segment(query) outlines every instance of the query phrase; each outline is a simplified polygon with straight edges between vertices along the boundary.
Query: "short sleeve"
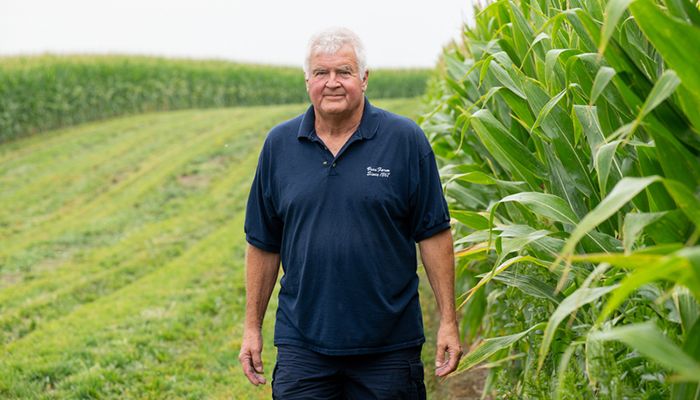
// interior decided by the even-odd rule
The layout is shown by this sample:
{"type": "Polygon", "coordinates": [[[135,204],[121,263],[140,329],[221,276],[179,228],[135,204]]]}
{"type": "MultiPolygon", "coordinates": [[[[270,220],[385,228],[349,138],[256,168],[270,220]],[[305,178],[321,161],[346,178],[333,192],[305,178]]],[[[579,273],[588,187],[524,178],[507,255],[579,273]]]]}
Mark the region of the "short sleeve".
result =
{"type": "Polygon", "coordinates": [[[416,175],[416,186],[410,197],[411,213],[411,230],[413,239],[418,242],[428,238],[442,231],[450,228],[450,218],[447,204],[443,193],[434,153],[431,150],[420,158],[416,175]]]}
{"type": "Polygon", "coordinates": [[[259,157],[258,164],[249,195],[246,210],[244,228],[247,242],[256,247],[269,252],[280,253],[282,233],[283,224],[281,219],[275,211],[273,200],[270,195],[271,191],[270,184],[271,180],[270,161],[270,150],[268,141],[266,141],[262,149],[259,157]]]}

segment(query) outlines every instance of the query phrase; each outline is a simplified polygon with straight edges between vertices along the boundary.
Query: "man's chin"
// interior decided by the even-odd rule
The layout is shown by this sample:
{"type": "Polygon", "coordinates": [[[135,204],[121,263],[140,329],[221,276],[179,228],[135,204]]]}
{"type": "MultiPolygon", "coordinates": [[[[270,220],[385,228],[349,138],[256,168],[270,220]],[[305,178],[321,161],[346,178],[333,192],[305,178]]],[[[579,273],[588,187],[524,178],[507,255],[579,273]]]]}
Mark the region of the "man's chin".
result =
{"type": "Polygon", "coordinates": [[[330,105],[332,106],[325,106],[321,107],[322,111],[326,114],[331,115],[337,115],[342,114],[347,112],[347,107],[338,105],[339,106],[334,106],[330,105]]]}

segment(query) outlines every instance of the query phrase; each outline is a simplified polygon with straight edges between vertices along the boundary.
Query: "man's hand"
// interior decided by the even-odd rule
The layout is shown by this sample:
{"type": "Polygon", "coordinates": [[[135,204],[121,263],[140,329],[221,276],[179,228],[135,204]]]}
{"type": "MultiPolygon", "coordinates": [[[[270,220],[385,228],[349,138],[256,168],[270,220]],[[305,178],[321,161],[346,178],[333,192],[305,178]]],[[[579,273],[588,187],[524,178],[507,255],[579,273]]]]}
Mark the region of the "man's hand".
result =
{"type": "Polygon", "coordinates": [[[436,369],[435,374],[440,377],[446,376],[455,370],[462,355],[463,354],[459,339],[458,327],[456,322],[445,323],[441,322],[438,332],[437,337],[436,369]]]}
{"type": "Polygon", "coordinates": [[[261,330],[246,330],[241,347],[239,359],[244,373],[252,384],[255,385],[265,384],[266,380],[263,375],[263,364],[261,356],[263,344],[261,330]]]}

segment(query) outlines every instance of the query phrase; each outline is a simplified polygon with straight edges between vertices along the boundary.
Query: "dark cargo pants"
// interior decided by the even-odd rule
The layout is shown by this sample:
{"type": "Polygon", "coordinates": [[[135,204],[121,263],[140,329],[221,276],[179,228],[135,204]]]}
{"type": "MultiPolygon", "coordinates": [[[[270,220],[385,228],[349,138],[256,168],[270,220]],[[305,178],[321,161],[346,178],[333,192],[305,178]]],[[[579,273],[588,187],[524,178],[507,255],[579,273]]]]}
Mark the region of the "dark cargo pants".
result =
{"type": "Polygon", "coordinates": [[[327,356],[298,346],[278,345],[277,361],[274,368],[272,385],[273,399],[285,400],[300,399],[399,399],[422,400],[426,398],[423,368],[420,356],[422,346],[382,353],[364,355],[342,356],[327,356]]]}

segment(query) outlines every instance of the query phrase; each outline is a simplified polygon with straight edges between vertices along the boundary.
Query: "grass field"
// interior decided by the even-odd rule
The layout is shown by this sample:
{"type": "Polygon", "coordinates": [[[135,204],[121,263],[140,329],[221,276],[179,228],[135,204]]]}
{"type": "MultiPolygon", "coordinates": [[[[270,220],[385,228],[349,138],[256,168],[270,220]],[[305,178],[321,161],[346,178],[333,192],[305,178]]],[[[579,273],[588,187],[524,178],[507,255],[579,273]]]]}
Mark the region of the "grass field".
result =
{"type": "MultiPolygon", "coordinates": [[[[239,369],[237,357],[244,313],[244,206],[264,135],[274,124],[299,114],[307,106],[295,105],[198,110],[146,114],[110,120],[47,133],[0,146],[0,354],[0,398],[235,398],[270,398],[270,387],[256,388],[249,384],[239,369]]],[[[266,375],[270,378],[275,354],[272,339],[276,294],[272,299],[264,325],[266,375]]],[[[416,118],[419,99],[376,101],[377,105],[416,118]]],[[[423,285],[423,303],[432,304],[432,296],[423,285]]],[[[426,365],[432,365],[430,345],[424,351],[426,365]]]]}

